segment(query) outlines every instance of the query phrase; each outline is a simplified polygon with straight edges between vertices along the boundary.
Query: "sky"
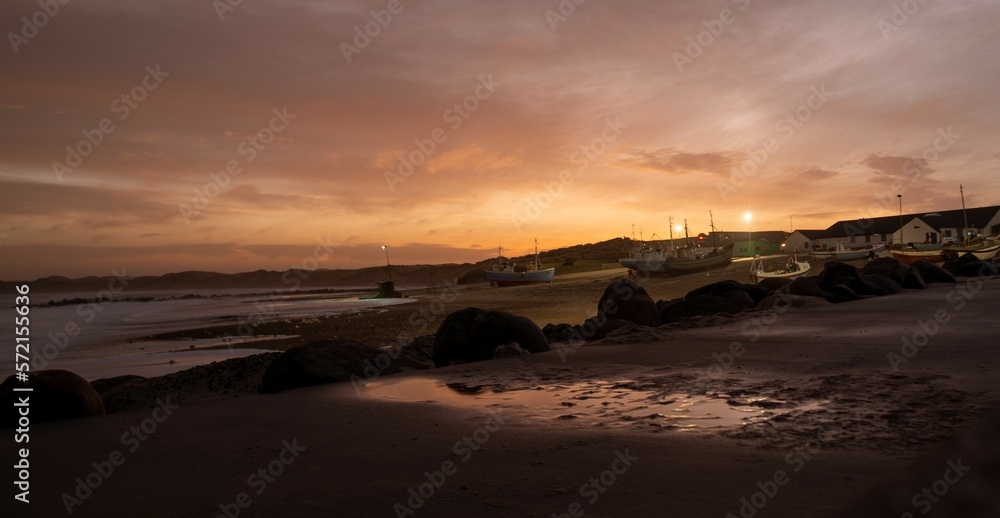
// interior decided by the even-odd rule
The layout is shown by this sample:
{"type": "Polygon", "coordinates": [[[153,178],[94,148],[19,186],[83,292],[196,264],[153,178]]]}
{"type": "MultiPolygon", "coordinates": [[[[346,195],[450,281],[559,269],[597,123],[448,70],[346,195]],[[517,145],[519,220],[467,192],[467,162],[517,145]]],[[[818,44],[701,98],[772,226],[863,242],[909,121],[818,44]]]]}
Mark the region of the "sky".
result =
{"type": "Polygon", "coordinates": [[[25,280],[48,276],[110,275],[115,268],[139,276],[187,270],[231,272],[299,267],[348,268],[385,264],[385,249],[392,264],[471,262],[490,258],[501,243],[506,255],[542,250],[630,235],[667,237],[670,218],[696,233],[709,231],[710,212],[717,229],[777,230],[826,228],[838,219],[895,215],[900,192],[905,213],[960,208],[959,184],[969,207],[999,204],[1000,140],[1000,12],[995,1],[870,1],[817,2],[733,0],[695,2],[571,0],[526,1],[444,0],[312,1],[75,1],[45,13],[36,1],[5,1],[0,71],[0,280],[25,280]]]}

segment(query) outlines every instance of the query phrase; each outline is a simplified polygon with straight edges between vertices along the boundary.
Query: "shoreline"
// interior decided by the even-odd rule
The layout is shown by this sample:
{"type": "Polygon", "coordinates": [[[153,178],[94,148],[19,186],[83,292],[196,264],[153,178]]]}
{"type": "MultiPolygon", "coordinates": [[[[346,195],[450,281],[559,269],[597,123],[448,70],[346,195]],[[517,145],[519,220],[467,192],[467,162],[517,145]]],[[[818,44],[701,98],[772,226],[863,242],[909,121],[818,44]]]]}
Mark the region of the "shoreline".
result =
{"type": "MultiPolygon", "coordinates": [[[[985,483],[998,457],[989,457],[990,447],[952,438],[979,428],[1000,406],[1000,393],[990,366],[998,360],[994,343],[1000,323],[990,317],[1000,301],[1000,281],[988,279],[908,363],[895,372],[887,358],[960,286],[943,285],[827,307],[787,310],[754,339],[743,319],[716,326],[667,331],[656,340],[639,332],[623,343],[594,342],[563,358],[553,352],[366,379],[368,386],[417,378],[474,386],[486,387],[512,397],[547,387],[573,418],[542,415],[514,399],[502,399],[480,408],[424,400],[410,401],[360,394],[351,382],[272,393],[181,403],[176,397],[184,382],[160,385],[154,395],[179,405],[132,453],[119,442],[123,431],[148,417],[155,403],[97,418],[48,423],[33,430],[33,463],[37,463],[37,509],[51,514],[65,511],[60,496],[93,471],[91,462],[119,449],[127,458],[73,513],[83,516],[119,514],[151,500],[163,515],[215,516],[246,487],[247,476],[278,457],[284,440],[306,448],[261,495],[253,494],[249,515],[309,516],[333,509],[346,516],[396,515],[396,503],[422,515],[537,516],[566,513],[575,502],[590,515],[648,515],[662,505],[688,516],[739,516],[741,505],[760,490],[757,484],[782,471],[790,480],[765,500],[768,516],[842,516],[897,515],[913,508],[909,497],[920,490],[920,466],[929,466],[926,484],[934,482],[949,461],[961,456],[973,470],[955,491],[967,500],[969,489],[985,483]],[[744,425],[682,430],[664,426],[664,416],[634,420],[614,409],[592,416],[582,404],[610,389],[652,399],[679,393],[756,405],[769,418],[744,425]],[[610,469],[618,451],[634,462],[593,502],[580,495],[580,485],[610,469]],[[417,506],[408,504],[409,493],[450,460],[458,469],[417,506]],[[720,372],[712,370],[734,339],[745,341],[745,350],[720,372]],[[200,466],[196,476],[182,477],[194,465],[200,466]]],[[[189,372],[189,383],[205,373],[189,372]]]]}

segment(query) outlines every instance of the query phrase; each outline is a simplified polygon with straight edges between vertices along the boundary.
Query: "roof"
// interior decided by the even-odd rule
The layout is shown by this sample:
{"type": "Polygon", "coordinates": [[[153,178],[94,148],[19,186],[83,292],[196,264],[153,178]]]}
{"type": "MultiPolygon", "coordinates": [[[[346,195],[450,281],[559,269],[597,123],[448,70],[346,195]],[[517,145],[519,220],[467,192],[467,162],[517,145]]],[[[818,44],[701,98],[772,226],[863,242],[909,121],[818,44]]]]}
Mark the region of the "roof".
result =
{"type": "MultiPolygon", "coordinates": [[[[902,218],[904,225],[915,218],[919,218],[934,229],[949,228],[964,228],[964,217],[968,218],[969,228],[985,229],[1000,210],[1000,206],[988,206],[990,207],[969,208],[964,211],[965,217],[962,209],[923,213],[904,214],[902,218]]],[[[808,238],[815,239],[874,234],[890,234],[899,230],[900,224],[900,215],[873,218],[864,218],[838,221],[825,230],[822,235],[808,238]]]]}

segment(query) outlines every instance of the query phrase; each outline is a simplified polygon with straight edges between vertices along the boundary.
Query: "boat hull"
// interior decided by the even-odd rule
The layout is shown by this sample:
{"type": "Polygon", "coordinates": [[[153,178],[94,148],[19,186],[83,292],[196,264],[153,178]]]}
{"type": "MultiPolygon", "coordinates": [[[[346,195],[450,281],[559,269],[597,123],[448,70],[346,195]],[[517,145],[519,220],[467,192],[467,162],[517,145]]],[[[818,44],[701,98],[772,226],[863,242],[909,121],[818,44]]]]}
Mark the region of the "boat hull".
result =
{"type": "Polygon", "coordinates": [[[946,253],[953,254],[956,256],[960,256],[969,253],[973,254],[977,259],[986,260],[995,257],[1000,249],[1000,244],[986,247],[962,247],[958,246],[954,247],[947,247],[944,249],[946,253]]]}
{"type": "Polygon", "coordinates": [[[868,258],[872,253],[877,254],[885,251],[885,246],[881,246],[859,250],[850,250],[833,252],[833,257],[840,261],[863,259],[868,258]]]}
{"type": "Polygon", "coordinates": [[[780,278],[791,279],[802,276],[809,272],[810,268],[810,263],[804,263],[796,262],[797,268],[795,271],[785,271],[765,272],[760,270],[756,271],[751,271],[750,276],[752,283],[756,284],[760,282],[761,280],[771,278],[780,278]]]}
{"type": "Polygon", "coordinates": [[[925,261],[935,263],[940,263],[945,261],[941,250],[933,251],[904,251],[892,250],[892,256],[904,264],[912,264],[918,261],[925,261]]]}
{"type": "Polygon", "coordinates": [[[629,269],[655,275],[681,275],[725,266],[732,261],[733,247],[728,247],[723,250],[707,254],[701,258],[678,258],[674,257],[650,259],[646,258],[624,258],[619,260],[619,264],[629,269]]]}
{"type": "Polygon", "coordinates": [[[511,286],[551,282],[554,278],[555,268],[550,268],[541,270],[533,270],[522,272],[515,272],[505,271],[501,272],[491,271],[486,271],[487,280],[494,286],[511,286]]]}

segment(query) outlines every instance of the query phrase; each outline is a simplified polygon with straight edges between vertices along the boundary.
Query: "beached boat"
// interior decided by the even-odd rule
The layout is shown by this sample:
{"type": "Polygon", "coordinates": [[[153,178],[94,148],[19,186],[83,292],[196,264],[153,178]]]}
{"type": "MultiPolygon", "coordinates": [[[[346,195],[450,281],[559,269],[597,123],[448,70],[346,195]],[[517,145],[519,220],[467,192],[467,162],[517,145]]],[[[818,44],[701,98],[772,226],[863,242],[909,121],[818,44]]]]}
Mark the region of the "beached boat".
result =
{"type": "Polygon", "coordinates": [[[887,250],[884,244],[879,245],[869,245],[868,247],[861,249],[838,250],[833,252],[833,257],[840,261],[863,259],[871,257],[887,250]]]}
{"type": "Polygon", "coordinates": [[[502,255],[502,248],[498,248],[498,261],[491,269],[484,272],[491,286],[511,286],[540,283],[550,283],[554,277],[555,268],[542,268],[538,253],[536,239],[535,246],[535,252],[533,264],[526,266],[519,266],[515,263],[507,262],[502,255]]]}
{"type": "MultiPolygon", "coordinates": [[[[716,268],[727,265],[731,262],[734,251],[733,245],[705,247],[692,245],[680,247],[673,247],[673,237],[671,232],[670,246],[666,248],[646,246],[632,251],[629,257],[620,259],[618,264],[636,272],[643,272],[649,274],[684,274],[716,268]]],[[[690,243],[686,221],[685,222],[685,240],[690,243]]],[[[714,231],[714,221],[710,224],[714,231]]]]}
{"type": "Polygon", "coordinates": [[[816,251],[815,249],[811,254],[818,259],[826,259],[833,258],[840,261],[863,259],[883,252],[887,249],[884,244],[873,245],[869,245],[864,248],[858,249],[849,249],[844,246],[842,242],[838,242],[836,250],[816,251]]]}
{"type": "Polygon", "coordinates": [[[918,261],[925,261],[935,263],[939,263],[944,262],[943,250],[925,250],[906,249],[902,250],[891,250],[892,256],[904,264],[912,264],[918,261]]]}
{"type": "Polygon", "coordinates": [[[945,246],[943,250],[945,257],[957,257],[969,252],[982,261],[995,257],[1000,249],[1000,244],[988,245],[980,245],[971,245],[965,246],[961,245],[949,246],[945,246]]]}
{"type": "Polygon", "coordinates": [[[793,278],[801,276],[807,273],[811,267],[809,262],[800,262],[794,252],[792,256],[783,268],[772,272],[768,272],[764,271],[762,258],[756,254],[750,266],[750,276],[752,283],[757,284],[762,280],[768,278],[793,278]]]}

